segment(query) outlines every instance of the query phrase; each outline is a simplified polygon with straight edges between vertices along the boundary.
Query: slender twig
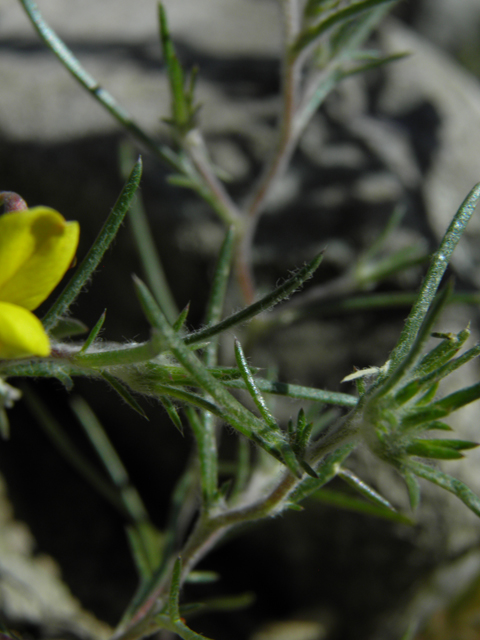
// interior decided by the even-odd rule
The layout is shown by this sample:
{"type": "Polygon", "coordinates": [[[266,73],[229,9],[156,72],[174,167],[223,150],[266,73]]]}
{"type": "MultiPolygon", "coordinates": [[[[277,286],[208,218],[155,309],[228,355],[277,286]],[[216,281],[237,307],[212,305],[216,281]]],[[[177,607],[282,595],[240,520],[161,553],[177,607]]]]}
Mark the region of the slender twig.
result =
{"type": "Polygon", "coordinates": [[[20,0],[21,3],[38,34],[46,45],[56,56],[75,79],[130,133],[165,162],[172,168],[179,170],[179,163],[175,153],[169,148],[159,144],[154,140],[136,123],[131,115],[84,69],[78,60],[43,18],[36,3],[32,0],[20,0]]]}
{"type": "Polygon", "coordinates": [[[300,64],[289,55],[290,47],[298,34],[300,26],[300,20],[298,4],[298,0],[285,0],[281,3],[284,35],[282,70],[282,111],[280,119],[279,136],[275,150],[249,200],[246,225],[238,248],[236,266],[238,279],[246,302],[250,303],[254,300],[255,289],[251,267],[251,249],[255,232],[260,214],[265,207],[268,196],[271,192],[272,187],[284,171],[294,150],[294,142],[291,135],[298,99],[298,92],[300,76],[300,64]]]}
{"type": "Polygon", "coordinates": [[[206,146],[201,133],[198,129],[193,129],[183,138],[183,145],[191,160],[195,168],[212,197],[211,203],[214,207],[217,213],[227,226],[232,226],[239,227],[242,221],[240,212],[220,180],[214,172],[206,150],[206,146]]]}

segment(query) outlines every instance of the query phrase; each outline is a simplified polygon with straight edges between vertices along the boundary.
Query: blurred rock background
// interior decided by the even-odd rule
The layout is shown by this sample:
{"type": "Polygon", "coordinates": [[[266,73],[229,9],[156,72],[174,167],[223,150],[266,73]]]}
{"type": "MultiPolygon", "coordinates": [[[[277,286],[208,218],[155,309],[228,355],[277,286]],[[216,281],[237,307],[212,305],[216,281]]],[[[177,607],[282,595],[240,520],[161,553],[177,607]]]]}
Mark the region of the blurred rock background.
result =
{"type": "MultiPolygon", "coordinates": [[[[409,204],[399,242],[424,242],[433,248],[467,192],[480,178],[480,84],[480,4],[475,0],[412,0],[402,3],[376,36],[376,43],[387,51],[412,51],[412,56],[385,71],[343,83],[314,119],[258,230],[255,255],[259,282],[266,288],[324,245],[330,246],[319,279],[337,276],[375,236],[399,199],[409,204]]],[[[245,612],[199,618],[198,629],[216,639],[355,640],[399,638],[406,621],[421,611],[441,611],[479,572],[480,526],[459,501],[427,488],[416,528],[388,524],[316,504],[256,528],[214,552],[203,566],[221,571],[221,589],[228,593],[255,590],[257,603],[245,612]]],[[[42,45],[17,1],[0,0],[0,188],[19,192],[31,205],[48,204],[82,225],[81,256],[90,245],[119,192],[118,146],[126,135],[78,85],[42,45]]],[[[279,28],[274,0],[165,0],[179,55],[187,67],[198,63],[202,123],[215,161],[233,176],[229,188],[238,199],[245,194],[272,139],[272,124],[277,113],[279,28]]],[[[122,522],[59,456],[22,405],[12,412],[12,440],[0,445],[0,465],[17,518],[28,522],[39,551],[55,557],[73,594],[102,620],[115,624],[135,586],[136,578],[122,533],[122,522]]],[[[40,7],[47,21],[63,37],[90,73],[149,131],[168,135],[159,118],[169,115],[169,98],[158,44],[155,0],[41,0],[40,7]]],[[[355,366],[381,365],[395,341],[407,309],[332,318],[317,318],[273,335],[251,355],[256,365],[277,364],[280,375],[296,382],[340,389],[339,380],[355,366]]],[[[166,185],[166,170],[146,153],[142,195],[179,307],[192,301],[191,325],[200,323],[213,260],[224,232],[206,207],[188,192],[166,185]]],[[[80,381],[74,391],[85,396],[105,425],[158,525],[163,525],[169,494],[189,454],[190,438],[181,439],[157,407],[148,406],[150,425],[138,420],[109,393],[80,381]]],[[[106,339],[146,338],[148,329],[135,300],[130,275],[141,269],[126,227],[76,307],[74,313],[91,327],[107,307],[106,339]]],[[[480,286],[479,251],[480,219],[477,215],[456,254],[453,267],[460,287],[471,290],[480,286]]],[[[37,384],[56,415],[84,452],[90,451],[68,409],[68,396],[55,384],[37,384]]],[[[463,307],[445,315],[445,330],[458,331],[471,319],[478,336],[478,310],[463,307]]],[[[480,492],[479,455],[474,453],[455,471],[480,492]]],[[[461,436],[477,438],[478,410],[468,407],[459,416],[461,436]]],[[[12,618],[28,634],[53,633],[44,619],[12,618]]],[[[416,286],[419,272],[387,285],[394,289],[416,286]]],[[[404,498],[390,478],[392,494],[404,498]]],[[[478,367],[467,374],[478,379],[478,367]]]]}

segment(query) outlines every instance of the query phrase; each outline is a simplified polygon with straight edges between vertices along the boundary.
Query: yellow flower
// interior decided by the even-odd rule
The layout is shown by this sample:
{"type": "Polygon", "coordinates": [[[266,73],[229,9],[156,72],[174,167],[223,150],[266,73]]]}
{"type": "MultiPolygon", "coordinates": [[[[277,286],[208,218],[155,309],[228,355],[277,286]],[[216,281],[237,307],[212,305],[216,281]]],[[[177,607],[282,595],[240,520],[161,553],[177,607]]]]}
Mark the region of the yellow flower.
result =
{"type": "Polygon", "coordinates": [[[36,207],[28,210],[6,213],[0,216],[0,359],[7,359],[31,356],[48,356],[50,352],[50,341],[40,321],[31,311],[38,307],[48,296],[60,281],[74,258],[79,238],[79,224],[75,222],[68,222],[55,210],[45,207],[36,207]]]}

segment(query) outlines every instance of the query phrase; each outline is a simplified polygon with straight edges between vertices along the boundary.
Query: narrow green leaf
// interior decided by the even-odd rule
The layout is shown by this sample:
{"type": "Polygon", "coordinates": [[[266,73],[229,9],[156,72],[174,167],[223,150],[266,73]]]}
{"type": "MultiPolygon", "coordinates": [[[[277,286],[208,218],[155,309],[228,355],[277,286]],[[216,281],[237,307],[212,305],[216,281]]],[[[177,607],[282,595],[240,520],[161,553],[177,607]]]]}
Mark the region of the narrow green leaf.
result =
{"type": "Polygon", "coordinates": [[[148,416],[147,416],[142,408],[130,392],[128,388],[117,378],[113,376],[106,371],[102,371],[101,375],[109,384],[122,398],[130,407],[145,419],[149,420],[148,416]]]}
{"type": "Polygon", "coordinates": [[[44,326],[47,331],[55,327],[61,316],[66,313],[94,272],[117,233],[139,186],[142,173],[142,161],[140,157],[135,164],[116,202],[98,236],[67,285],[42,320],[44,326]]]}
{"type": "Polygon", "coordinates": [[[88,327],[80,320],[73,318],[60,318],[60,319],[54,329],[49,332],[51,337],[56,340],[61,340],[70,337],[80,335],[88,331],[88,327]]]}
{"type": "Polygon", "coordinates": [[[300,460],[300,465],[303,470],[307,473],[307,475],[311,477],[311,478],[318,479],[318,475],[312,467],[304,460],[300,460]]]}
{"type": "Polygon", "coordinates": [[[436,296],[427,310],[424,318],[410,347],[403,360],[394,367],[393,353],[390,360],[389,373],[386,374],[387,377],[377,386],[373,397],[379,397],[384,395],[396,385],[415,364],[425,343],[430,336],[433,327],[448,301],[453,291],[453,282],[451,279],[445,288],[436,296]]]}
{"type": "Polygon", "coordinates": [[[425,442],[459,451],[464,450],[472,449],[477,447],[480,445],[475,442],[457,439],[427,439],[423,440],[417,439],[416,442],[425,442]]]}
{"type": "Polygon", "coordinates": [[[397,367],[406,357],[417,336],[420,327],[435,296],[452,254],[462,235],[470,218],[473,214],[480,197],[480,182],[471,191],[465,199],[452,221],[444,236],[439,248],[434,255],[416,301],[410,313],[398,342],[391,355],[392,368],[397,367]]]}
{"type": "Polygon", "coordinates": [[[211,431],[204,428],[204,424],[198,415],[195,409],[187,406],[185,412],[191,428],[196,439],[200,469],[200,475],[203,504],[207,509],[210,506],[217,492],[218,476],[218,456],[214,424],[211,431]]]}
{"type": "Polygon", "coordinates": [[[453,393],[430,405],[431,409],[445,411],[444,415],[447,415],[470,403],[475,401],[480,398],[480,383],[476,383],[476,384],[453,393]]]}
{"type": "Polygon", "coordinates": [[[439,384],[435,383],[428,391],[417,400],[416,404],[417,406],[424,405],[428,404],[434,400],[437,393],[439,384]]]}
{"type": "Polygon", "coordinates": [[[131,483],[128,473],[99,420],[85,400],[77,396],[71,400],[71,407],[83,428],[91,443],[114,484],[118,489],[123,503],[129,515],[130,520],[138,525],[148,521],[148,513],[138,492],[131,483]]]}
{"type": "Polygon", "coordinates": [[[183,436],[183,427],[181,419],[178,413],[174,404],[168,396],[159,396],[158,398],[174,425],[180,433],[183,436]]]}
{"type": "Polygon", "coordinates": [[[427,375],[417,380],[417,385],[420,390],[440,381],[468,362],[480,355],[480,344],[477,344],[460,356],[447,362],[427,375]]]}
{"type": "Polygon", "coordinates": [[[301,32],[293,46],[291,53],[295,57],[307,47],[314,42],[328,30],[340,24],[357,17],[362,13],[382,4],[395,2],[397,0],[362,0],[339,10],[331,14],[325,19],[313,26],[308,28],[301,32]]]}
{"type": "Polygon", "coordinates": [[[234,348],[236,361],[248,391],[263,418],[268,426],[273,429],[278,430],[277,422],[270,412],[260,392],[256,386],[254,379],[250,371],[247,361],[240,343],[237,339],[235,339],[234,348]]]}
{"type": "Polygon", "coordinates": [[[167,178],[168,183],[174,186],[196,190],[198,185],[194,182],[192,178],[186,175],[180,174],[170,174],[167,178]]]}
{"type": "Polygon", "coordinates": [[[415,440],[406,447],[406,452],[410,455],[427,458],[448,460],[464,458],[464,455],[452,448],[431,444],[431,441],[427,440],[415,440]]]}
{"type": "Polygon", "coordinates": [[[252,318],[260,313],[269,309],[286,298],[303,285],[306,280],[310,278],[319,266],[323,258],[323,253],[319,253],[314,259],[281,285],[258,301],[236,313],[229,316],[222,321],[212,326],[205,329],[189,335],[185,339],[185,344],[191,344],[208,339],[231,328],[236,325],[243,323],[252,318]]]}
{"type": "MultiPolygon", "coordinates": [[[[151,226],[143,204],[142,195],[137,192],[137,197],[133,200],[128,214],[128,218],[139,258],[148,286],[170,322],[173,323],[178,314],[177,304],[169,285],[151,226]]],[[[129,143],[124,143],[120,145],[119,153],[120,169],[122,175],[126,180],[135,152],[129,143]]]]}
{"type": "Polygon", "coordinates": [[[220,578],[219,574],[213,571],[193,571],[186,577],[185,581],[186,583],[195,584],[201,584],[217,582],[220,578]]]}
{"type": "Polygon", "coordinates": [[[409,460],[408,465],[409,470],[418,476],[429,481],[454,494],[471,510],[478,516],[480,516],[480,498],[472,492],[463,482],[439,470],[417,461],[409,460]]]}
{"type": "Polygon", "coordinates": [[[429,431],[433,430],[452,431],[453,429],[447,424],[443,422],[439,421],[434,421],[424,426],[424,429],[429,431]]]}
{"type": "Polygon", "coordinates": [[[415,512],[420,502],[420,488],[419,483],[415,475],[408,470],[404,468],[402,471],[402,475],[406,484],[407,489],[409,497],[410,506],[413,512],[415,512]]]}
{"type": "Polygon", "coordinates": [[[126,531],[130,549],[134,562],[136,568],[140,578],[144,581],[149,580],[153,574],[153,570],[148,557],[141,537],[136,527],[130,525],[126,527],[126,531]]]}
{"type": "Polygon", "coordinates": [[[371,70],[406,58],[412,55],[410,52],[401,52],[377,58],[343,71],[340,78],[343,79],[359,74],[363,74],[371,70]]]}
{"type": "Polygon", "coordinates": [[[116,487],[82,454],[78,450],[74,444],[40,398],[25,386],[22,390],[24,399],[28,407],[37,420],[38,423],[57,449],[72,466],[104,498],[124,517],[130,517],[116,487]]]}
{"type": "Polygon", "coordinates": [[[94,342],[103,326],[106,316],[106,308],[89,334],[83,345],[78,353],[81,354],[85,353],[94,342]]]}
{"type": "Polygon", "coordinates": [[[364,497],[371,501],[371,502],[384,509],[388,509],[395,512],[394,508],[390,502],[371,487],[359,478],[352,472],[346,469],[339,469],[338,476],[350,486],[364,497]]]}
{"type": "Polygon", "coordinates": [[[404,524],[413,524],[413,522],[406,516],[392,509],[388,509],[340,492],[322,488],[314,492],[310,497],[325,504],[331,505],[337,508],[344,509],[358,513],[404,524]]]}
{"type": "Polygon", "coordinates": [[[468,327],[457,334],[445,336],[441,343],[427,353],[420,361],[414,369],[414,374],[418,377],[422,377],[427,375],[447,363],[461,348],[470,336],[470,330],[468,327]]]}
{"type": "MultiPolygon", "coordinates": [[[[333,392],[275,381],[271,381],[255,377],[255,383],[258,389],[263,392],[297,399],[308,400],[348,407],[355,407],[358,403],[358,398],[352,395],[338,392],[333,392]]],[[[246,389],[246,383],[242,380],[227,380],[225,383],[229,388],[246,389]]]]}
{"type": "Polygon", "coordinates": [[[184,73],[175,51],[171,38],[168,26],[166,14],[163,4],[159,2],[158,7],[160,38],[164,60],[166,65],[167,73],[170,85],[172,108],[172,116],[171,121],[181,135],[183,135],[194,126],[194,117],[196,110],[193,104],[193,91],[195,84],[195,72],[192,74],[188,89],[186,89],[184,73]]]}
{"type": "MultiPolygon", "coordinates": [[[[197,603],[201,605],[191,613],[195,614],[197,611],[202,613],[223,611],[230,612],[244,609],[252,605],[255,600],[255,594],[249,592],[245,593],[221,597],[204,599],[201,603],[197,603]]],[[[188,604],[180,607],[181,613],[190,619],[192,616],[189,610],[183,607],[188,607],[188,604]]]]}
{"type": "Polygon", "coordinates": [[[182,330],[187,319],[190,307],[190,303],[188,303],[180,313],[175,321],[172,326],[174,330],[178,333],[182,330]]]}
{"type": "Polygon", "coordinates": [[[400,425],[400,429],[405,432],[412,430],[418,427],[444,417],[448,415],[449,412],[441,407],[436,407],[435,403],[430,405],[413,410],[403,417],[400,425]]]}

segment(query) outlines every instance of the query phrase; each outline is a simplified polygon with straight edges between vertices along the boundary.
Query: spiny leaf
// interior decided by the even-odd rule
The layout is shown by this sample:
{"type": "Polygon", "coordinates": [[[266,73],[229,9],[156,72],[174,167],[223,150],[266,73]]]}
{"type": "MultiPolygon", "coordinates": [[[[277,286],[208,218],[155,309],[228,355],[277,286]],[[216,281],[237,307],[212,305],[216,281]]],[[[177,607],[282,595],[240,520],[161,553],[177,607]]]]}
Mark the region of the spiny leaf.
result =
{"type": "Polygon", "coordinates": [[[312,467],[304,460],[299,460],[301,468],[312,478],[317,479],[318,479],[318,475],[312,467]]]}
{"type": "Polygon", "coordinates": [[[381,495],[352,472],[346,469],[340,469],[337,475],[350,486],[363,496],[378,506],[395,512],[395,510],[388,500],[381,495]]]}
{"type": "Polygon", "coordinates": [[[184,325],[188,315],[190,307],[190,303],[187,303],[187,304],[181,312],[176,320],[173,324],[173,328],[175,332],[180,332],[184,325]]]}
{"type": "Polygon", "coordinates": [[[117,378],[112,375],[106,371],[102,371],[101,374],[102,376],[109,384],[122,398],[130,407],[140,415],[147,420],[150,420],[142,408],[130,392],[128,388],[117,378]]]}
{"type": "Polygon", "coordinates": [[[106,308],[93,328],[90,332],[82,347],[79,352],[79,354],[85,353],[93,343],[97,337],[100,331],[103,326],[106,316],[106,308]]]}
{"type": "Polygon", "coordinates": [[[166,411],[172,421],[174,425],[182,436],[183,434],[183,426],[179,415],[174,404],[168,396],[159,396],[159,400],[162,405],[166,411]]]}
{"type": "Polygon", "coordinates": [[[249,369],[247,361],[240,343],[237,339],[235,339],[234,348],[236,361],[248,391],[263,418],[269,427],[276,430],[278,429],[277,422],[270,412],[260,392],[256,386],[254,379],[249,369]]]}
{"type": "Polygon", "coordinates": [[[404,359],[395,367],[392,353],[390,369],[385,378],[376,388],[374,397],[378,397],[384,395],[389,391],[394,388],[415,364],[425,343],[428,339],[432,331],[434,325],[449,299],[453,291],[453,282],[451,279],[434,299],[428,308],[414,339],[405,355],[404,359]]]}
{"type": "Polygon", "coordinates": [[[454,217],[443,238],[439,248],[432,258],[431,263],[415,303],[408,317],[398,342],[391,355],[392,367],[397,367],[406,357],[417,337],[418,331],[435,296],[452,254],[462,235],[470,218],[473,214],[480,196],[480,183],[478,183],[467,196],[454,217]]]}
{"type": "Polygon", "coordinates": [[[350,511],[405,524],[413,524],[409,518],[393,509],[389,509],[357,498],[349,495],[328,489],[322,488],[314,492],[311,497],[325,504],[331,505],[337,508],[346,509],[350,511]]]}
{"type": "Polygon", "coordinates": [[[189,335],[184,340],[185,344],[191,344],[205,340],[234,326],[243,323],[252,318],[260,313],[269,309],[286,298],[301,286],[309,278],[310,278],[319,266],[323,258],[323,253],[319,253],[310,263],[308,263],[295,274],[281,285],[258,301],[236,313],[229,316],[222,321],[212,326],[205,329],[189,335]]]}
{"type": "Polygon", "coordinates": [[[115,238],[139,186],[143,168],[141,157],[139,157],[132,170],[116,202],[102,228],[98,236],[65,288],[42,320],[45,329],[50,330],[55,327],[60,318],[66,313],[94,272],[114,238],[115,238]]]}

